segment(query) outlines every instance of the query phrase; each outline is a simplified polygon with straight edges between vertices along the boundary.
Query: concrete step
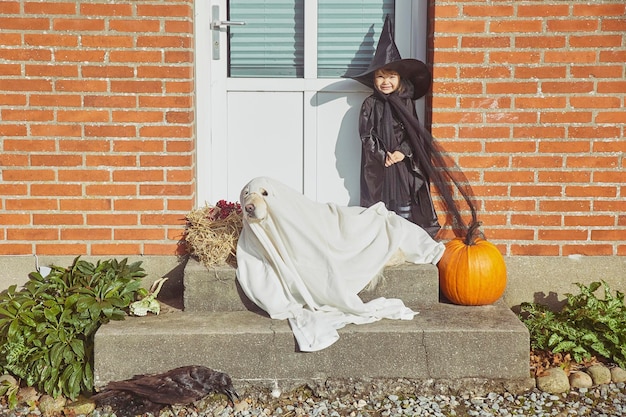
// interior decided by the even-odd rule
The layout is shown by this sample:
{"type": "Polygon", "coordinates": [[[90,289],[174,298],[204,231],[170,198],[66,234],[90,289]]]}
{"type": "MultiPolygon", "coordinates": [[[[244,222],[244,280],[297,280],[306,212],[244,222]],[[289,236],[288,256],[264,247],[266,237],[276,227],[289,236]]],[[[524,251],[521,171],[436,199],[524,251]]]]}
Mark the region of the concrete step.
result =
{"type": "MultiPolygon", "coordinates": [[[[204,265],[195,260],[190,259],[185,267],[184,280],[184,308],[186,312],[250,311],[260,311],[256,305],[249,301],[236,281],[236,270],[229,266],[212,268],[208,270],[204,265]]],[[[436,267],[430,264],[422,265],[405,263],[385,268],[375,289],[362,291],[360,295],[365,302],[378,297],[395,298],[400,298],[407,304],[420,305],[438,303],[439,299],[438,273],[436,267]]]]}
{"type": "Polygon", "coordinates": [[[529,385],[529,333],[510,309],[501,303],[478,307],[465,307],[442,303],[416,305],[406,304],[420,312],[412,321],[387,320],[361,325],[349,325],[339,331],[340,339],[332,346],[319,352],[307,353],[299,352],[287,321],[273,320],[257,312],[240,310],[204,312],[166,311],[157,316],[130,317],[123,321],[107,323],[95,334],[95,386],[101,387],[110,381],[126,379],[136,374],[162,372],[179,366],[193,364],[206,366],[226,372],[235,380],[235,386],[249,384],[290,389],[302,383],[314,383],[335,378],[397,378],[436,381],[484,380],[517,381],[529,385]]]}

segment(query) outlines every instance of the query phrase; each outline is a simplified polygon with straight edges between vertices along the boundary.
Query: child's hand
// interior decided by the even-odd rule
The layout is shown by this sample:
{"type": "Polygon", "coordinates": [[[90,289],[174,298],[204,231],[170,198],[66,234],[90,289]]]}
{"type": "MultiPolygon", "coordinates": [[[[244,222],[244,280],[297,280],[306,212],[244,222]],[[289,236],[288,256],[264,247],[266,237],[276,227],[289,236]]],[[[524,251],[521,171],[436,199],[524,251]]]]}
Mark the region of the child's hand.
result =
{"type": "Polygon", "coordinates": [[[388,167],[394,164],[403,160],[404,160],[405,156],[402,152],[398,151],[393,151],[395,152],[387,152],[387,154],[385,162],[385,167],[388,167]]]}

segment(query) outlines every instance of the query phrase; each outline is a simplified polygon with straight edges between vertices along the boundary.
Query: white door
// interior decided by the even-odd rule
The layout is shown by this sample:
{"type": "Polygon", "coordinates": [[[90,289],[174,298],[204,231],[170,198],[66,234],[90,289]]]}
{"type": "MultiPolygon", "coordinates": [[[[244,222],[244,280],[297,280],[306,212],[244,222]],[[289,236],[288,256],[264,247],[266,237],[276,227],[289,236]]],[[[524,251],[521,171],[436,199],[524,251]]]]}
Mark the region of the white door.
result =
{"type": "Polygon", "coordinates": [[[344,30],[360,33],[362,38],[352,52],[358,65],[357,50],[368,55],[360,64],[366,67],[373,54],[384,18],[390,7],[395,19],[395,39],[402,56],[425,60],[426,30],[426,0],[356,0],[341,2],[329,0],[200,0],[195,2],[196,13],[197,169],[197,205],[212,204],[221,199],[237,201],[242,187],[255,176],[269,176],[281,181],[317,201],[356,205],[359,200],[360,146],[357,129],[357,117],[362,101],[371,91],[357,82],[341,77],[349,68],[333,61],[334,49],[343,45],[342,39],[344,30]],[[342,13],[352,18],[363,9],[358,3],[379,3],[377,17],[360,16],[363,28],[343,27],[342,13]],[[259,39],[246,37],[247,31],[256,29],[267,32],[259,39]]]}

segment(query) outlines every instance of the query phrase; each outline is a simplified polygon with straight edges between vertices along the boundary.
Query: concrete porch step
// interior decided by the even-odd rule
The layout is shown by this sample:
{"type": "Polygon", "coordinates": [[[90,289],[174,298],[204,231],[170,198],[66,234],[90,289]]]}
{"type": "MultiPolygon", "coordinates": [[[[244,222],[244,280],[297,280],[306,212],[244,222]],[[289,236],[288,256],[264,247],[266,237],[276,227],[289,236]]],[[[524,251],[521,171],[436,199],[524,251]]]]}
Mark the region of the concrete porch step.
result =
{"type": "MultiPolygon", "coordinates": [[[[185,267],[183,304],[186,312],[250,311],[261,311],[256,305],[249,301],[239,286],[236,277],[236,270],[229,266],[208,269],[196,260],[190,259],[185,267]]],[[[385,268],[375,289],[362,291],[360,295],[364,301],[369,301],[377,297],[400,298],[407,304],[418,305],[439,303],[438,270],[433,264],[419,265],[407,263],[398,265],[385,268]]]]}
{"type": "Polygon", "coordinates": [[[133,317],[101,326],[95,337],[95,386],[101,387],[110,381],[125,379],[139,373],[155,373],[190,364],[203,365],[226,372],[234,379],[235,385],[248,384],[289,389],[304,382],[319,382],[329,378],[400,378],[449,381],[465,379],[519,381],[523,384],[529,381],[529,335],[527,329],[504,304],[476,307],[465,307],[442,303],[415,305],[406,303],[420,313],[412,321],[386,320],[364,325],[349,325],[339,331],[340,339],[332,346],[319,352],[303,353],[298,351],[288,322],[273,320],[260,313],[249,311],[184,312],[180,311],[164,312],[157,316],[133,317]]]}

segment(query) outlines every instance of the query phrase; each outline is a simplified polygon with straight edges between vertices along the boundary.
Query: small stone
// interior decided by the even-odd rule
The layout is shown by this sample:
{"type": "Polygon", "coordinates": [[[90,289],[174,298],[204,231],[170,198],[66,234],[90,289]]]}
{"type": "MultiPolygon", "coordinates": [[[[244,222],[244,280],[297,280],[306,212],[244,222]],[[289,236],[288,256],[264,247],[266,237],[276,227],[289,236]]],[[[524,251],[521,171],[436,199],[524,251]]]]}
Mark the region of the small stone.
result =
{"type": "Polygon", "coordinates": [[[33,387],[23,387],[18,390],[17,394],[17,398],[19,403],[26,404],[30,406],[34,405],[36,401],[40,398],[41,394],[39,394],[37,390],[33,387]]]}
{"type": "Polygon", "coordinates": [[[580,371],[575,371],[570,374],[569,379],[570,386],[573,388],[589,388],[593,386],[593,381],[590,375],[584,372],[580,371]]]}
{"type": "Polygon", "coordinates": [[[540,376],[536,377],[536,383],[539,390],[553,394],[556,394],[566,392],[570,390],[569,380],[564,370],[560,368],[549,368],[540,376]]]}
{"type": "Polygon", "coordinates": [[[49,395],[43,395],[40,399],[39,404],[39,408],[43,416],[52,416],[56,414],[60,414],[64,408],[66,402],[66,398],[62,396],[55,398],[49,395]]]}
{"type": "Polygon", "coordinates": [[[79,399],[73,402],[69,403],[64,407],[63,414],[67,416],[71,416],[88,415],[94,411],[96,407],[94,402],[80,396],[79,399]]]}
{"type": "Polygon", "coordinates": [[[623,369],[619,367],[615,367],[610,370],[611,376],[612,381],[615,383],[621,383],[626,382],[626,370],[623,369]]]}
{"type": "Polygon", "coordinates": [[[587,368],[587,372],[591,377],[593,381],[594,385],[610,384],[611,380],[611,374],[610,370],[606,367],[602,365],[597,364],[591,366],[587,368]]]}

